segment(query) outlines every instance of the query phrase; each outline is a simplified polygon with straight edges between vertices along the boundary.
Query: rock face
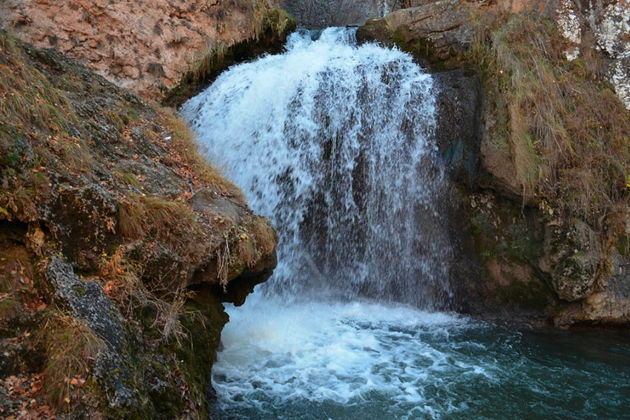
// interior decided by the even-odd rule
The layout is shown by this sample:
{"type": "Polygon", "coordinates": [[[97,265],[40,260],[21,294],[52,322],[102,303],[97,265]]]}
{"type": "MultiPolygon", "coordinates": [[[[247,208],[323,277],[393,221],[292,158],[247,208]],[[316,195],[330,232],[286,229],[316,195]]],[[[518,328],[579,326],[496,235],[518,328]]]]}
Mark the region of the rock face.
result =
{"type": "Polygon", "coordinates": [[[94,363],[94,375],[99,384],[110,396],[110,405],[116,407],[138,407],[135,391],[132,386],[129,355],[124,350],[129,347],[123,325],[124,321],[122,315],[112,302],[105,294],[101,285],[95,281],[82,281],[74,272],[72,266],[57,257],[53,257],[46,268],[45,277],[52,289],[56,301],[61,305],[68,307],[74,317],[86,323],[90,330],[103,340],[104,344],[97,354],[94,363]]]}
{"type": "Polygon", "coordinates": [[[628,78],[618,72],[627,58],[627,2],[623,0],[601,3],[561,1],[500,1],[495,3],[449,0],[429,1],[408,1],[406,8],[367,22],[357,33],[358,40],[398,45],[436,73],[440,93],[437,141],[454,183],[450,211],[452,239],[459,261],[452,269],[456,309],[487,316],[535,321],[548,320],[559,326],[580,323],[628,323],[630,303],[627,241],[630,203],[626,170],[600,171],[604,167],[628,168],[630,161],[630,115],[622,108],[627,105],[625,90],[628,78]],[[481,86],[471,83],[471,73],[480,76],[481,86]],[[592,131],[590,121],[599,128],[592,131]]]}
{"type": "Polygon", "coordinates": [[[606,72],[608,79],[623,102],[626,108],[630,110],[630,36],[630,0],[620,0],[607,3],[564,0],[560,1],[555,11],[557,21],[563,35],[570,44],[565,53],[568,60],[578,59],[585,49],[592,48],[590,37],[594,38],[595,48],[605,53],[607,58],[607,67],[606,72]]]}
{"type": "Polygon", "coordinates": [[[577,301],[592,294],[595,282],[598,277],[602,255],[598,238],[591,228],[582,220],[563,220],[561,224],[555,223],[549,223],[545,229],[544,257],[539,264],[540,268],[551,276],[551,286],[561,300],[572,302],[577,301]]]}
{"type": "Polygon", "coordinates": [[[573,60],[580,58],[583,53],[589,54],[594,50],[602,53],[601,71],[613,87],[626,108],[630,110],[630,40],[630,0],[617,0],[605,3],[574,0],[500,0],[494,4],[482,1],[440,0],[411,0],[393,6],[391,10],[395,11],[377,19],[371,20],[361,28],[358,36],[366,40],[382,40],[386,37],[395,38],[395,42],[400,45],[405,45],[408,50],[417,50],[418,55],[444,64],[450,56],[467,49],[471,45],[474,23],[470,18],[475,12],[490,13],[501,11],[512,13],[527,13],[554,20],[559,31],[567,43],[564,52],[566,59],[573,60]],[[401,10],[396,10],[400,7],[406,7],[401,10]]]}
{"type": "Polygon", "coordinates": [[[79,61],[117,85],[149,98],[160,99],[166,91],[177,85],[185,74],[195,68],[205,55],[249,39],[256,39],[265,30],[265,16],[269,9],[264,2],[251,2],[238,0],[234,2],[169,0],[159,0],[147,2],[125,1],[110,2],[103,0],[96,1],[74,0],[53,1],[45,0],[7,0],[0,3],[0,26],[22,39],[39,47],[56,49],[79,61]]]}
{"type": "MultiPolygon", "coordinates": [[[[187,127],[167,108],[153,108],[56,51],[35,49],[0,31],[0,163],[0,341],[3,374],[14,375],[45,390],[32,395],[32,408],[51,407],[60,415],[81,416],[91,413],[109,418],[205,417],[208,407],[209,376],[223,324],[227,321],[221,302],[242,303],[255,284],[266,280],[275,266],[277,235],[267,220],[252,213],[238,190],[199,155],[187,127]],[[29,363],[15,356],[19,352],[35,355],[29,363]]],[[[0,405],[2,417],[13,414],[22,397],[9,393],[0,405]]]]}
{"type": "Polygon", "coordinates": [[[416,6],[394,11],[382,18],[369,21],[366,25],[359,29],[358,39],[365,41],[383,41],[383,38],[389,38],[389,42],[406,45],[406,50],[417,50],[417,55],[422,57],[429,62],[443,61],[447,59],[458,51],[463,51],[469,46],[472,40],[472,26],[469,22],[469,17],[473,7],[458,0],[441,0],[439,1],[425,1],[416,6]]]}
{"type": "Polygon", "coordinates": [[[313,29],[321,29],[332,26],[363,25],[367,19],[385,15],[390,9],[386,1],[378,0],[366,0],[362,1],[340,0],[277,0],[277,6],[286,10],[294,16],[302,27],[313,29]]]}

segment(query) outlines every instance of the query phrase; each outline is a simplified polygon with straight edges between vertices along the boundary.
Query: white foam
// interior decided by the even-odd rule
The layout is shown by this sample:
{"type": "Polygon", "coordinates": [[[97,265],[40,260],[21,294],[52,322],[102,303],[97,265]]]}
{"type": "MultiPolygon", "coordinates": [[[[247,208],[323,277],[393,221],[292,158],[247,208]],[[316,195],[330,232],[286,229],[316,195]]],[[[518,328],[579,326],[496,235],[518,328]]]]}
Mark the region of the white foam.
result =
{"type": "Polygon", "coordinates": [[[410,412],[428,402],[424,389],[428,386],[445,386],[441,381],[448,376],[447,371],[455,371],[472,376],[488,376],[486,369],[473,363],[450,360],[451,349],[443,350],[435,343],[447,343],[450,331],[466,328],[471,321],[452,314],[427,312],[408,307],[366,302],[336,303],[304,302],[300,304],[289,304],[256,295],[244,308],[228,308],[231,320],[225,327],[222,338],[224,347],[213,369],[213,384],[223,403],[261,407],[298,400],[349,404],[371,398],[373,392],[391,399],[391,404],[403,404],[410,412]]]}

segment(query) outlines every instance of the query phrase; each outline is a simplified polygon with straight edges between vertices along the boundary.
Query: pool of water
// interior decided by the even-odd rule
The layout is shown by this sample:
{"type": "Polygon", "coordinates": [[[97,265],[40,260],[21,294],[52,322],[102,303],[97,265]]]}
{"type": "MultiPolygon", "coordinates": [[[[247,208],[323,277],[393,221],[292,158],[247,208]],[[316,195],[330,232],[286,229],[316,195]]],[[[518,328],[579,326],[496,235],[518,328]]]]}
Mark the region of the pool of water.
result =
{"type": "Polygon", "coordinates": [[[314,302],[288,303],[255,294],[243,308],[228,307],[231,320],[222,334],[223,348],[213,369],[213,384],[218,398],[213,415],[217,418],[270,419],[469,419],[535,419],[615,419],[630,418],[630,335],[621,331],[540,331],[478,321],[454,314],[425,312],[409,307],[367,302],[314,302]]]}

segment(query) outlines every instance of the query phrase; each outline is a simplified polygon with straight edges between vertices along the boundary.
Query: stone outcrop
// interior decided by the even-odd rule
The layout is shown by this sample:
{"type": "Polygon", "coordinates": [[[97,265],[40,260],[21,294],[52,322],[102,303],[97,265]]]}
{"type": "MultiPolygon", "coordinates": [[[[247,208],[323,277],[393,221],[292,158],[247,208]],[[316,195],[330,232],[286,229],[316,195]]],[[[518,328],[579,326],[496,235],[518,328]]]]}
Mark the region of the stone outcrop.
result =
{"type": "Polygon", "coordinates": [[[604,52],[607,58],[607,77],[625,106],[630,111],[630,0],[620,0],[606,3],[565,0],[561,0],[555,11],[557,21],[563,35],[570,44],[565,52],[567,59],[572,60],[579,58],[583,51],[593,47],[590,43],[594,41],[589,38],[594,38],[595,48],[600,51],[604,52]]]}
{"type": "Polygon", "coordinates": [[[138,407],[139,403],[132,382],[132,375],[129,368],[131,363],[128,352],[124,351],[129,345],[123,325],[124,321],[122,314],[105,294],[101,284],[95,281],[83,281],[74,272],[72,266],[57,257],[53,257],[46,268],[45,278],[52,291],[56,303],[69,309],[74,317],[86,323],[90,330],[103,340],[104,345],[99,349],[94,362],[94,375],[99,384],[110,397],[110,406],[117,407],[138,407]]]}
{"type": "Polygon", "coordinates": [[[451,56],[463,51],[469,46],[472,40],[472,26],[469,20],[473,7],[467,3],[456,0],[442,0],[438,1],[426,1],[416,6],[398,10],[388,14],[384,18],[369,20],[367,24],[360,28],[357,36],[360,41],[383,41],[392,42],[398,45],[404,45],[405,50],[412,52],[428,64],[445,61],[451,56]]]}
{"type": "Polygon", "coordinates": [[[166,91],[178,85],[184,75],[195,68],[204,56],[247,40],[256,39],[266,30],[265,16],[270,10],[263,1],[250,2],[238,0],[234,2],[169,0],[162,0],[139,2],[131,0],[111,2],[106,1],[64,0],[60,1],[40,0],[8,0],[0,3],[0,26],[22,39],[39,47],[56,49],[77,60],[119,86],[149,98],[160,99],[166,91]]]}
{"type": "Polygon", "coordinates": [[[277,6],[286,10],[294,16],[302,27],[310,29],[321,29],[332,26],[363,25],[367,19],[378,16],[382,16],[392,9],[383,0],[364,0],[360,1],[346,0],[276,0],[277,6]]]}
{"type": "MultiPolygon", "coordinates": [[[[26,401],[32,407],[54,407],[59,415],[82,415],[89,412],[109,418],[202,417],[208,411],[209,377],[222,328],[227,319],[221,301],[241,304],[254,285],[267,279],[276,265],[277,233],[265,218],[255,215],[247,206],[241,192],[198,154],[194,140],[183,122],[170,109],[151,106],[54,50],[38,50],[0,31],[0,187],[0,344],[1,370],[45,389],[26,401]],[[34,355],[30,362],[19,359],[17,351],[34,355]]],[[[0,403],[1,416],[9,416],[21,404],[10,395],[0,403]]]]}

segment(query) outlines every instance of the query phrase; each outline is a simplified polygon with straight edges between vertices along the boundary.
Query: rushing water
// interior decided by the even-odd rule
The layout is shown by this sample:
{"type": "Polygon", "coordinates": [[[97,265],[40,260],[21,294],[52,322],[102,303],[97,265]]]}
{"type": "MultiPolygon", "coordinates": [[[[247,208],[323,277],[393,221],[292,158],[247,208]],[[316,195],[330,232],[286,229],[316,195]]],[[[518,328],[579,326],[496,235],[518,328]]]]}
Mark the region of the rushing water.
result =
{"type": "Polygon", "coordinates": [[[430,140],[434,125],[435,103],[432,80],[405,53],[368,44],[357,48],[353,41],[354,31],[342,28],[325,29],[315,41],[309,32],[295,33],[289,40],[286,54],[266,57],[250,64],[234,67],[224,74],[208,89],[184,105],[183,112],[191,121],[212,161],[222,164],[230,178],[243,188],[253,209],[271,218],[280,231],[279,264],[274,274],[274,280],[266,285],[274,294],[289,297],[319,292],[352,299],[358,294],[429,306],[448,294],[447,277],[449,249],[437,205],[442,183],[442,175],[434,157],[435,147],[430,140]]]}
{"type": "Polygon", "coordinates": [[[214,367],[213,382],[218,397],[217,418],[382,418],[624,418],[630,398],[630,339],[609,335],[522,332],[438,311],[447,307],[449,298],[448,268],[452,262],[441,205],[445,182],[432,139],[435,126],[435,92],[431,77],[402,52],[373,45],[355,46],[353,30],[332,27],[320,33],[298,32],[289,37],[286,54],[264,57],[254,62],[233,67],[219,77],[212,86],[185,104],[181,112],[191,123],[209,158],[243,189],[253,209],[271,218],[280,233],[279,265],[271,280],[254,293],[243,308],[227,308],[231,318],[222,335],[223,348],[214,367]]]}

